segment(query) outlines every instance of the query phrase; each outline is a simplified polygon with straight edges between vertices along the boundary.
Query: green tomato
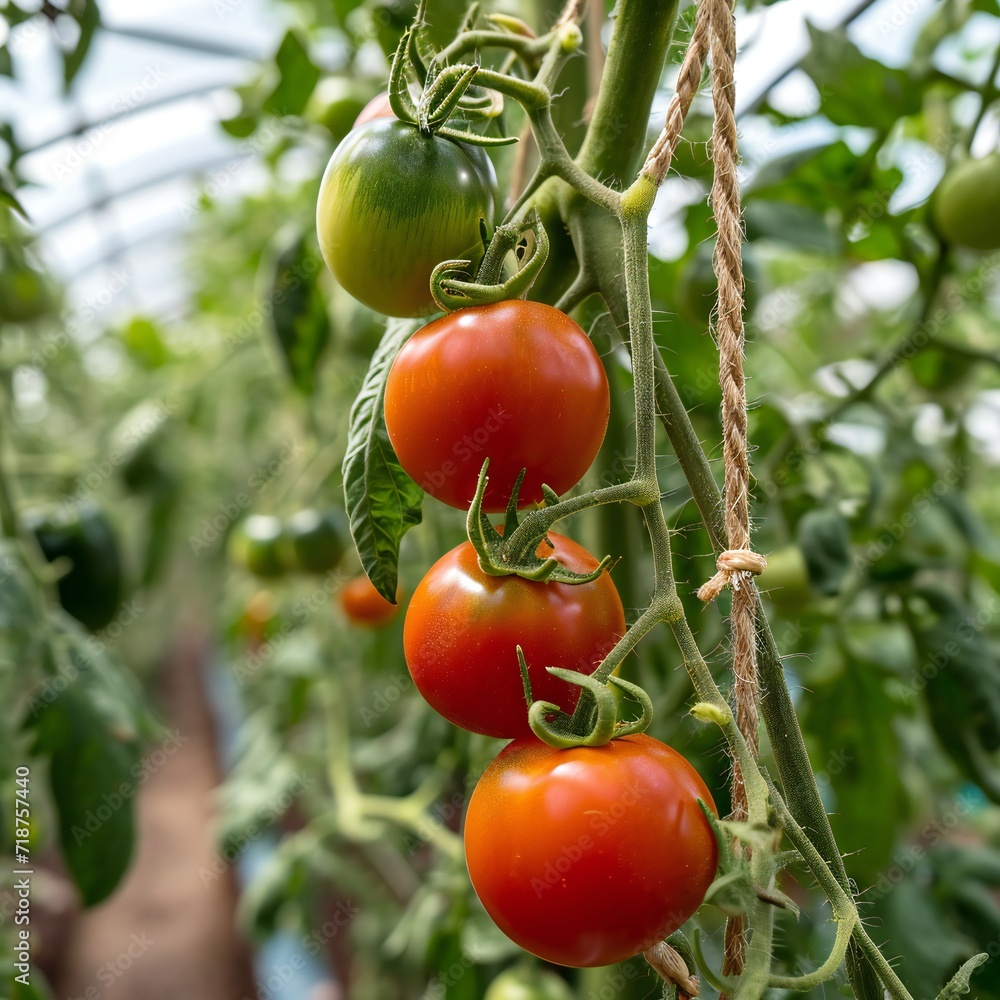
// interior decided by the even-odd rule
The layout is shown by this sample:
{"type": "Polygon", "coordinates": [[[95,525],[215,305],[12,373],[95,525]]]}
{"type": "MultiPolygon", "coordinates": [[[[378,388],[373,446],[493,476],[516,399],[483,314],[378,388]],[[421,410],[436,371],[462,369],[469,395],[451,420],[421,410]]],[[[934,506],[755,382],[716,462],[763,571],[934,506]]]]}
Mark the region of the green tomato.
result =
{"type": "Polygon", "coordinates": [[[25,516],[26,527],[34,533],[47,562],[64,559],[70,563],[68,571],[58,579],[57,587],[60,603],[65,610],[94,632],[110,624],[118,610],[123,594],[123,570],[117,535],[111,523],[101,509],[89,502],[30,511],[25,516]]]}
{"type": "Polygon", "coordinates": [[[44,275],[30,267],[5,265],[0,270],[0,321],[7,321],[17,323],[30,322],[40,318],[53,310],[54,301],[44,275]]]}
{"type": "Polygon", "coordinates": [[[778,607],[787,610],[799,609],[810,603],[813,598],[807,562],[801,549],[796,545],[790,545],[767,555],[767,567],[757,581],[760,591],[778,607]]]}
{"type": "Polygon", "coordinates": [[[357,118],[366,107],[373,95],[372,90],[357,81],[342,77],[335,76],[324,79],[315,89],[304,112],[306,118],[325,127],[338,142],[351,131],[357,118]]]}
{"type": "Polygon", "coordinates": [[[353,130],[335,151],[324,173],[317,205],[317,227],[322,254],[335,279],[353,296],[376,311],[393,316],[416,316],[435,310],[428,283],[434,266],[447,259],[469,259],[475,266],[482,257],[481,220],[491,229],[499,199],[489,159],[481,150],[421,132],[415,126],[390,118],[376,118],[353,130]]]}
{"type": "Polygon", "coordinates": [[[229,553],[232,560],[237,564],[242,566],[258,577],[268,578],[282,575],[285,570],[279,551],[283,530],[282,522],[279,518],[268,515],[251,515],[233,529],[229,539],[229,553]]]}
{"type": "Polygon", "coordinates": [[[965,160],[948,171],[931,197],[932,219],[937,230],[948,242],[974,250],[986,251],[1000,248],[1000,153],[993,153],[980,159],[965,160]]]}
{"type": "Polygon", "coordinates": [[[286,519],[278,553],[284,566],[287,570],[311,573],[323,573],[334,569],[343,557],[347,546],[348,530],[342,513],[336,509],[324,512],[309,509],[300,511],[286,519]]]}
{"type": "Polygon", "coordinates": [[[572,1000],[573,992],[563,978],[549,970],[514,967],[506,970],[494,979],[485,992],[484,1000],[572,1000]]]}

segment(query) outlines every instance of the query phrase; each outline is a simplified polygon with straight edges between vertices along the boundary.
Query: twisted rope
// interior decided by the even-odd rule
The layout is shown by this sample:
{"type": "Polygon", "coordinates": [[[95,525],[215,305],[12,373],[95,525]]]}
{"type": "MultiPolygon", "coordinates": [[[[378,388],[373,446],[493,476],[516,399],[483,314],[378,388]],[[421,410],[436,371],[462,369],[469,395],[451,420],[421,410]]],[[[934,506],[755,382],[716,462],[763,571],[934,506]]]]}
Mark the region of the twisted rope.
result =
{"type": "Polygon", "coordinates": [[[665,126],[647,156],[642,173],[651,177],[658,186],[665,177],[678,143],[689,109],[700,87],[707,50],[709,33],[709,3],[698,3],[694,28],[679,72],[674,94],[667,109],[665,126]]]}
{"type": "MultiPolygon", "coordinates": [[[[743,357],[745,336],[742,317],[744,284],[741,249],[743,237],[738,176],[738,148],[735,103],[734,66],[736,55],[735,21],[729,0],[699,0],[694,28],[679,74],[676,89],[667,111],[665,126],[647,157],[641,172],[659,186],[666,176],[690,106],[699,89],[707,54],[711,57],[714,118],[712,139],[713,181],[710,199],[718,231],[713,263],[718,282],[718,304],[715,327],[720,356],[725,473],[725,521],[730,548],[719,555],[716,574],[699,589],[698,597],[705,601],[715,599],[727,585],[733,593],[731,621],[736,721],[755,759],[758,753],[758,682],[756,656],[756,592],[750,581],[767,566],[763,557],[751,550],[749,506],[750,479],[745,379],[743,357]]],[[[741,917],[728,920],[723,973],[737,976],[744,968],[745,942],[741,917]]],[[[733,761],[731,818],[740,821],[747,819],[747,795],[741,771],[733,761]]],[[[657,965],[647,952],[647,962],[657,965]]]]}
{"type": "MultiPolygon", "coordinates": [[[[714,173],[710,199],[718,231],[713,262],[718,282],[718,303],[715,328],[720,355],[725,474],[725,521],[730,548],[719,557],[717,574],[698,591],[703,600],[713,599],[728,583],[732,591],[731,623],[736,721],[755,759],[758,753],[758,681],[756,655],[756,592],[750,581],[766,567],[765,560],[751,550],[749,506],[749,470],[746,389],[743,363],[745,336],[742,313],[744,285],[741,249],[743,238],[738,175],[738,137],[735,113],[734,63],[736,55],[735,20],[728,0],[701,0],[709,8],[710,40],[714,117],[712,147],[714,173]]],[[[736,976],[744,969],[746,948],[742,918],[732,918],[727,925],[723,974],[736,976]]],[[[747,798],[742,772],[734,760],[732,782],[732,819],[740,821],[747,819],[747,798]]]]}

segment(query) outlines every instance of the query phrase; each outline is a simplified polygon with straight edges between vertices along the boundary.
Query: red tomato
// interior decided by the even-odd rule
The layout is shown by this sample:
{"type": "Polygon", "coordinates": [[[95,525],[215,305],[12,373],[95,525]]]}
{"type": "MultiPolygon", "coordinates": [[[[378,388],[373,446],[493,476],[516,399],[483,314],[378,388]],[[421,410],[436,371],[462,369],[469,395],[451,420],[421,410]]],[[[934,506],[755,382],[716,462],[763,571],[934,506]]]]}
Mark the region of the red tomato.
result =
{"type": "MultiPolygon", "coordinates": [[[[417,689],[438,713],[462,728],[494,737],[510,738],[531,733],[516,647],[521,646],[528,666],[534,699],[548,700],[571,712],[579,698],[580,688],[547,674],[546,666],[557,666],[590,674],[625,631],[623,606],[611,577],[606,571],[595,581],[579,585],[528,581],[516,576],[495,577],[483,573],[472,545],[466,542],[447,553],[431,568],[413,593],[404,624],[404,654],[417,689]]],[[[538,547],[540,556],[554,554],[572,572],[589,572],[599,564],[593,556],[570,539],[550,533],[555,552],[544,543],[538,547]]]]}
{"type": "Polygon", "coordinates": [[[609,388],[604,368],[589,338],[573,320],[553,307],[530,301],[514,300],[458,310],[423,327],[403,347],[392,366],[385,389],[385,418],[390,439],[403,468],[427,492],[455,508],[469,507],[485,457],[491,459],[484,510],[503,511],[521,468],[528,469],[519,497],[521,507],[540,501],[543,482],[560,495],[581,480],[601,447],[609,416],[609,388]]]}
{"type": "Polygon", "coordinates": [[[361,111],[354,123],[354,129],[360,125],[375,118],[388,117],[395,117],[389,102],[389,93],[383,92],[370,100],[361,111]]]}
{"type": "MultiPolygon", "coordinates": [[[[395,618],[399,608],[385,599],[376,589],[366,576],[362,575],[349,581],[340,591],[340,603],[347,617],[352,624],[370,627],[380,627],[388,624],[395,618]]],[[[397,592],[397,602],[399,599],[399,592],[397,592]]]]}
{"type": "Polygon", "coordinates": [[[548,962],[578,967],[611,965],[644,951],[680,927],[698,908],[715,875],[718,860],[716,839],[696,800],[700,798],[715,811],[711,795],[695,769],[672,748],[643,734],[613,740],[605,746],[557,750],[532,737],[513,741],[487,768],[471,797],[465,825],[466,858],[473,886],[492,919],[517,944],[548,962]]]}

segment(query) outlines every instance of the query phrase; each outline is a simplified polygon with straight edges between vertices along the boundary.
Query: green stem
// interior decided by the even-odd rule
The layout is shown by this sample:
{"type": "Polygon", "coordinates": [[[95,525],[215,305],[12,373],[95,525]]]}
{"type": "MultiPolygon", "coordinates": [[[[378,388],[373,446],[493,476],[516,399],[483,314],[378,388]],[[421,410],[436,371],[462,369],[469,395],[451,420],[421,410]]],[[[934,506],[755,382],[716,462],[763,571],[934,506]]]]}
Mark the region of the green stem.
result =
{"type": "Polygon", "coordinates": [[[783,830],[808,866],[833,906],[835,919],[846,919],[848,913],[854,914],[855,922],[851,931],[854,943],[865,956],[891,996],[896,1000],[913,1000],[892,968],[870,938],[857,916],[857,910],[853,899],[843,888],[839,880],[810,838],[796,820],[774,785],[768,782],[773,806],[783,830]]]}
{"type": "MultiPolygon", "coordinates": [[[[792,810],[802,820],[844,891],[850,892],[850,882],[817,786],[802,733],[784,675],[782,660],[761,602],[758,596],[758,622],[759,636],[758,667],[762,691],[760,710],[769,738],[779,777],[792,810]]],[[[717,554],[727,548],[722,492],[715,480],[703,448],[661,355],[657,350],[657,383],[656,402],[659,414],[689,485],[714,549],[717,554]]],[[[616,270],[601,270],[600,291],[608,305],[611,316],[628,344],[629,315],[616,270]]],[[[881,1000],[881,991],[870,967],[853,944],[847,959],[851,981],[859,1000],[881,1000]]]]}
{"type": "Polygon", "coordinates": [[[997,98],[998,94],[994,81],[1000,69],[1000,45],[998,47],[988,74],[983,84],[978,90],[981,99],[979,108],[976,117],[965,134],[962,145],[967,153],[970,147],[991,103],[997,98]]]}
{"type": "Polygon", "coordinates": [[[577,162],[584,172],[614,185],[624,186],[631,182],[639,168],[646,143],[650,109],[658,84],[677,14],[677,0],[619,0],[601,86],[592,117],[577,162]]]}

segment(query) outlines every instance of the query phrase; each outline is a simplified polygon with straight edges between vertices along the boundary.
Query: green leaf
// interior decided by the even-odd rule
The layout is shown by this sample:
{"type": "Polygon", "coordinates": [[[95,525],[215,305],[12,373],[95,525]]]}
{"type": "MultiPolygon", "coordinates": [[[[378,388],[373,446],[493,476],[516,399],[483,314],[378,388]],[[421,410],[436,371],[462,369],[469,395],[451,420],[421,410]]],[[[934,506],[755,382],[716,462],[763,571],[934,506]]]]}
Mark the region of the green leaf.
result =
{"type": "Polygon", "coordinates": [[[387,434],[383,409],[385,384],[391,364],[402,345],[418,326],[415,321],[390,321],[350,413],[347,451],[343,465],[345,495],[351,530],[363,567],[376,589],[389,601],[396,603],[399,545],[406,531],[420,522],[423,492],[400,466],[387,434]]]}
{"type": "Polygon", "coordinates": [[[284,37],[274,59],[279,73],[279,82],[263,106],[264,110],[276,116],[297,115],[303,111],[313,90],[321,75],[320,70],[311,62],[307,49],[296,32],[290,30],[284,37]]]}
{"type": "Polygon", "coordinates": [[[96,31],[100,24],[100,15],[96,0],[75,0],[68,9],[70,14],[79,23],[80,33],[74,49],[64,56],[64,82],[67,89],[82,66],[90,49],[96,31]]]}
{"type": "Polygon", "coordinates": [[[898,771],[900,746],[892,723],[898,707],[887,691],[881,666],[846,656],[843,671],[826,684],[818,684],[809,702],[809,728],[819,743],[811,753],[819,776],[825,779],[834,795],[831,821],[837,841],[847,860],[849,873],[864,887],[874,883],[890,858],[896,839],[896,825],[904,818],[906,802],[898,771]]]}
{"type": "Polygon", "coordinates": [[[220,121],[220,125],[229,135],[240,139],[249,137],[255,130],[258,124],[257,116],[244,114],[228,119],[220,121]]]}
{"type": "Polygon", "coordinates": [[[240,897],[238,915],[239,922],[253,941],[261,941],[275,933],[283,910],[288,903],[300,896],[310,883],[307,859],[294,838],[288,838],[268,856],[240,897]]]}
{"type": "Polygon", "coordinates": [[[0,969],[0,975],[4,980],[13,984],[12,993],[12,1000],[52,1000],[53,995],[41,970],[33,965],[28,975],[28,980],[27,984],[15,978],[22,973],[11,963],[5,963],[0,969]]]}
{"type": "Polygon", "coordinates": [[[976,782],[991,799],[1000,802],[1000,777],[989,763],[988,756],[1000,748],[1000,657],[982,632],[990,617],[985,608],[974,609],[955,593],[941,586],[927,586],[915,591],[929,608],[929,615],[911,624],[918,655],[918,671],[933,728],[945,750],[972,781],[976,782]]]}
{"type": "Polygon", "coordinates": [[[844,578],[851,567],[850,532],[846,521],[837,511],[830,509],[811,510],[803,516],[797,525],[797,542],[804,555],[808,570],[810,583],[820,593],[830,595],[839,594],[844,578]]]}
{"type": "Polygon", "coordinates": [[[744,212],[747,240],[764,239],[784,243],[790,246],[832,255],[838,251],[840,241],[839,234],[832,229],[823,214],[810,207],[771,199],[747,201],[744,212]]]}
{"type": "Polygon", "coordinates": [[[58,815],[59,837],[64,859],[87,907],[101,902],[115,889],[129,865],[135,840],[133,800],[138,787],[139,748],[132,732],[119,730],[108,716],[101,701],[90,698],[85,670],[50,703],[44,706],[34,723],[38,739],[35,749],[50,752],[50,783],[58,815]]]}
{"type": "Polygon", "coordinates": [[[16,211],[26,220],[28,220],[27,214],[23,207],[15,195],[16,187],[15,183],[9,172],[0,165],[0,204],[6,205],[16,211]]]}
{"type": "Polygon", "coordinates": [[[917,113],[922,107],[922,90],[917,81],[906,71],[889,67],[864,55],[848,38],[845,29],[820,29],[810,24],[808,28],[812,47],[800,65],[812,79],[820,93],[820,110],[833,124],[867,126],[886,134],[900,117],[917,113]]]}
{"type": "Polygon", "coordinates": [[[929,998],[933,989],[945,982],[949,972],[969,951],[969,940],[951,926],[936,897],[930,891],[931,875],[922,847],[918,852],[909,845],[896,853],[899,863],[889,867],[871,892],[864,893],[864,898],[873,897],[872,906],[865,908],[866,917],[880,927],[881,939],[892,941],[892,957],[900,962],[899,968],[909,983],[927,987],[916,995],[929,998]]]}
{"type": "Polygon", "coordinates": [[[271,307],[269,325],[279,347],[283,361],[294,385],[306,396],[314,392],[316,371],[321,357],[329,341],[331,329],[325,299],[317,283],[317,277],[322,267],[319,251],[310,235],[303,233],[289,240],[285,237],[283,247],[270,262],[265,296],[271,307]]]}
{"type": "Polygon", "coordinates": [[[56,624],[55,652],[57,673],[35,692],[25,725],[34,735],[33,752],[50,756],[49,776],[58,818],[60,844],[68,868],[87,906],[98,904],[114,890],[128,866],[135,838],[133,808],[135,795],[147,772],[139,764],[141,742],[157,733],[134,676],[102,652],[99,639],[85,636],[71,621],[60,619],[56,624]]]}
{"type": "Polygon", "coordinates": [[[969,992],[971,988],[970,981],[972,975],[980,966],[989,961],[989,954],[981,953],[964,963],[945,987],[937,996],[937,1000],[953,1000],[969,992]]]}

